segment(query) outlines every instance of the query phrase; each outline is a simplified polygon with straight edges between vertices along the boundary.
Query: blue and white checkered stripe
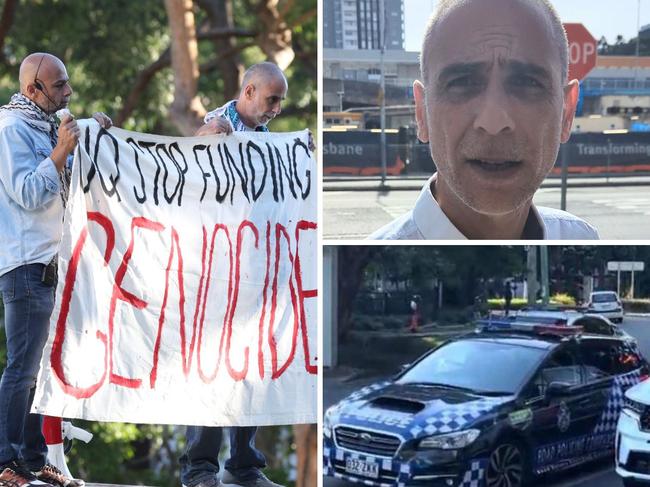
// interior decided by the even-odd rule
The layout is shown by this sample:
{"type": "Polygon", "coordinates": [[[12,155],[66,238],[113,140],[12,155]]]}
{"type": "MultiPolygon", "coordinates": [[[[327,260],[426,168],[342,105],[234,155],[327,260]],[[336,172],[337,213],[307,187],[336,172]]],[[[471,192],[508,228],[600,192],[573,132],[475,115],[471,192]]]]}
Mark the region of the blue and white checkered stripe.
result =
{"type": "Polygon", "coordinates": [[[330,461],[330,457],[332,449],[323,447],[323,474],[327,476],[334,476],[334,470],[333,465],[330,461]]]}
{"type": "Polygon", "coordinates": [[[385,387],[391,383],[388,381],[377,383],[366,386],[354,392],[338,403],[341,405],[353,402],[359,400],[372,392],[376,391],[385,387]]]}
{"type": "Polygon", "coordinates": [[[470,467],[465,473],[460,484],[460,487],[482,487],[486,486],[485,477],[488,460],[486,459],[480,459],[478,460],[471,460],[470,467]]]}
{"type": "Polygon", "coordinates": [[[410,429],[410,433],[416,438],[420,436],[442,434],[457,431],[462,429],[469,423],[477,419],[495,407],[503,402],[503,399],[482,399],[475,401],[469,402],[456,405],[446,404],[443,410],[439,413],[427,418],[423,426],[416,426],[410,429]]]}
{"type": "Polygon", "coordinates": [[[624,398],[624,393],[629,387],[638,383],[640,379],[640,368],[629,373],[621,375],[615,377],[612,384],[607,404],[594,430],[594,433],[604,433],[616,431],[617,422],[623,406],[624,398]]]}

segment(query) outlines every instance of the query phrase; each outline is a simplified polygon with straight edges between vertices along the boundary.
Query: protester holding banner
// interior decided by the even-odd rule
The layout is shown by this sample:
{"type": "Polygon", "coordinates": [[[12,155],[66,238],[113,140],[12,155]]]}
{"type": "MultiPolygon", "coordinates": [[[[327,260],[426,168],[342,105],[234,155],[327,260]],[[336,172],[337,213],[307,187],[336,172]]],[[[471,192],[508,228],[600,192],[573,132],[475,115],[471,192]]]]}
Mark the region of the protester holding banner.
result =
{"type": "MultiPolygon", "coordinates": [[[[204,119],[205,124],[197,131],[196,135],[228,134],[234,131],[247,131],[268,132],[267,124],[281,112],[281,105],[286,96],[288,85],[283,73],[274,63],[264,62],[252,66],[245,72],[239,97],[208,113],[204,119]]],[[[218,456],[222,441],[222,427],[187,426],[187,450],[181,458],[181,480],[185,487],[216,487],[221,485],[217,475],[219,468],[218,456]]],[[[260,469],[266,466],[264,455],[253,446],[257,427],[230,427],[230,457],[226,462],[222,477],[223,483],[245,487],[281,487],[264,476],[260,469]]]]}
{"type": "MultiPolygon", "coordinates": [[[[67,112],[58,125],[54,113],[67,107],[72,91],[65,66],[57,57],[46,53],[32,53],[23,60],[19,72],[20,92],[13,95],[10,102],[0,108],[0,290],[3,299],[7,340],[7,365],[0,381],[0,484],[37,486],[57,485],[75,487],[83,485],[83,481],[67,478],[58,469],[46,463],[47,450],[41,430],[41,416],[30,412],[40,360],[48,334],[50,316],[53,310],[56,279],[56,258],[62,231],[63,216],[70,180],[69,156],[77,144],[80,134],[76,121],[67,112]]],[[[92,116],[106,129],[112,122],[105,114],[97,113],[92,116]]]]}

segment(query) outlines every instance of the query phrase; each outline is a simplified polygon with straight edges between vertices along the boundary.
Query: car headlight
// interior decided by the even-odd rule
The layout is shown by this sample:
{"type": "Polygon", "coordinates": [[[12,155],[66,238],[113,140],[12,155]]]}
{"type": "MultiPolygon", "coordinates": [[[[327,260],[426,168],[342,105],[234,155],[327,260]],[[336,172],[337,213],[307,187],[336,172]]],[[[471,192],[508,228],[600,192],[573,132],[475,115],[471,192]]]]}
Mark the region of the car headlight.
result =
{"type": "Polygon", "coordinates": [[[327,438],[332,438],[332,426],[331,415],[334,408],[335,407],[329,407],[331,408],[327,409],[324,415],[323,426],[323,435],[327,438]]]}
{"type": "Polygon", "coordinates": [[[480,434],[480,430],[474,429],[470,429],[452,433],[427,437],[422,439],[419,444],[419,449],[440,449],[447,450],[464,448],[474,442],[480,434]]]}
{"type": "Polygon", "coordinates": [[[621,415],[627,416],[629,418],[633,420],[638,421],[639,417],[637,413],[631,409],[627,408],[628,407],[623,407],[621,411],[621,415]]]}
{"type": "Polygon", "coordinates": [[[629,399],[626,395],[624,398],[623,408],[630,410],[639,415],[643,413],[645,409],[645,405],[636,401],[629,399]]]}

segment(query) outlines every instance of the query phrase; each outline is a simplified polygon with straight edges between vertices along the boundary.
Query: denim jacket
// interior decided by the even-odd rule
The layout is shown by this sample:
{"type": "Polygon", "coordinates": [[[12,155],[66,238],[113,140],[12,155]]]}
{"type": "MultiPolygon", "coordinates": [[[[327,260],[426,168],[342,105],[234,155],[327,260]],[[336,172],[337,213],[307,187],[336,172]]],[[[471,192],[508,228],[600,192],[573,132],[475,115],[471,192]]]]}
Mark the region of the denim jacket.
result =
{"type": "Polygon", "coordinates": [[[0,118],[0,276],[13,269],[25,264],[40,263],[48,263],[57,252],[61,236],[64,209],[60,193],[60,178],[54,163],[49,156],[52,150],[51,142],[46,134],[27,125],[20,117],[5,115],[0,118]]]}

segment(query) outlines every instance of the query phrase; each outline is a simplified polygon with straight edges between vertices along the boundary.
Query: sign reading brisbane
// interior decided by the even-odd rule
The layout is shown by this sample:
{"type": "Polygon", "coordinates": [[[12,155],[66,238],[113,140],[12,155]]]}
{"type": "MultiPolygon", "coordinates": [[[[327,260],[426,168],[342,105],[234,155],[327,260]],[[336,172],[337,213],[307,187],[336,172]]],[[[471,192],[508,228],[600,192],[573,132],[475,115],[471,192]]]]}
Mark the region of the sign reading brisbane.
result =
{"type": "Polygon", "coordinates": [[[290,133],[238,133],[208,137],[178,138],[135,133],[115,128],[105,131],[93,120],[78,121],[83,134],[75,153],[72,190],[66,214],[59,259],[59,280],[49,337],[43,356],[34,406],[35,412],[56,416],[120,422],[216,425],[256,425],[306,423],[316,421],[316,247],[315,162],[309,147],[307,131],[290,133]]]}

